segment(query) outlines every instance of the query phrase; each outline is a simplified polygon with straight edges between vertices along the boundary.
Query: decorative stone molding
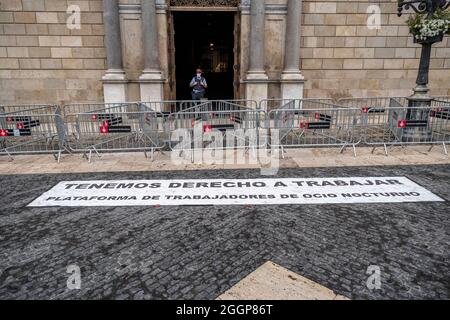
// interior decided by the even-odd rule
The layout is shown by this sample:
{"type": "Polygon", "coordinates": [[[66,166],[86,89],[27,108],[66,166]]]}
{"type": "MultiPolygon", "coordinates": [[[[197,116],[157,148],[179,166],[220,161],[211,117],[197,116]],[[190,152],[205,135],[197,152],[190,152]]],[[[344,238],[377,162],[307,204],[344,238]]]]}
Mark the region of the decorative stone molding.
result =
{"type": "MultiPolygon", "coordinates": [[[[267,15],[286,15],[288,11],[288,9],[287,5],[273,4],[266,4],[265,6],[265,10],[267,15]]],[[[241,10],[242,15],[250,15],[251,7],[250,1],[244,0],[242,0],[240,7],[239,5],[240,12],[241,10]]]]}
{"type": "Polygon", "coordinates": [[[236,7],[240,4],[240,0],[170,0],[170,6],[181,6],[194,7],[198,6],[205,7],[236,7]]]}
{"type": "MultiPolygon", "coordinates": [[[[121,15],[122,14],[141,14],[141,4],[120,4],[119,6],[121,15]]],[[[166,0],[155,0],[156,9],[158,14],[161,13],[166,13],[168,6],[166,3],[166,0]]]]}
{"type": "MultiPolygon", "coordinates": [[[[220,6],[218,5],[211,5],[211,7],[220,8],[232,8],[236,7],[240,10],[243,15],[249,15],[251,6],[249,0],[242,0],[236,1],[238,5],[225,5],[220,6]]],[[[288,10],[286,5],[274,4],[266,4],[266,13],[269,15],[286,15],[288,10]]],[[[141,4],[120,4],[120,14],[141,14],[141,4]]],[[[158,14],[162,13],[166,13],[169,7],[166,2],[166,0],[155,0],[157,12],[158,14]]],[[[209,6],[191,5],[176,5],[174,6],[171,4],[172,7],[178,8],[189,7],[187,8],[202,7],[207,7],[209,6]]],[[[196,0],[199,2],[201,0],[196,0]]]]}
{"type": "Polygon", "coordinates": [[[157,14],[163,13],[167,13],[166,12],[168,8],[168,4],[167,6],[166,0],[156,0],[155,2],[156,6],[157,14]]]}
{"type": "Polygon", "coordinates": [[[283,5],[270,4],[266,5],[266,13],[269,15],[286,15],[288,11],[288,6],[284,5],[283,5]]]}
{"type": "Polygon", "coordinates": [[[120,4],[119,7],[119,13],[122,14],[141,14],[141,5],[139,4],[120,4]]]}

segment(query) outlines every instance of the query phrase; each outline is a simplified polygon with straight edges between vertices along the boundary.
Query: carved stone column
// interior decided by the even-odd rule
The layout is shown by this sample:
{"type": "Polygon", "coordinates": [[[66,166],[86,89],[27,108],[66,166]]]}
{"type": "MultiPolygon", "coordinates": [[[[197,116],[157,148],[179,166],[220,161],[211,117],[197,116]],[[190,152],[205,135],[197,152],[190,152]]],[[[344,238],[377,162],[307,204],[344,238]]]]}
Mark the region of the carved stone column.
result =
{"type": "Polygon", "coordinates": [[[251,0],[250,37],[249,69],[247,73],[246,82],[246,100],[254,100],[258,102],[264,99],[267,99],[268,93],[268,77],[264,69],[265,33],[265,0],[251,0]]]}
{"type": "Polygon", "coordinates": [[[161,66],[159,58],[159,52],[158,35],[156,13],[156,5],[155,0],[146,0],[141,3],[142,17],[143,43],[144,45],[144,68],[143,73],[140,78],[140,83],[141,101],[145,102],[156,101],[163,101],[163,79],[161,70],[161,66]]]}
{"type": "Polygon", "coordinates": [[[119,5],[118,0],[103,0],[104,21],[105,33],[105,43],[107,59],[107,70],[103,78],[104,98],[105,103],[115,103],[126,102],[126,84],[125,73],[123,69],[122,48],[120,26],[119,5]]]}
{"type": "Polygon", "coordinates": [[[304,78],[300,70],[300,51],[301,39],[300,30],[301,24],[302,4],[302,0],[288,0],[288,6],[287,25],[285,43],[285,58],[284,69],[281,80],[282,84],[281,86],[282,98],[287,100],[303,98],[303,94],[304,78]]]}

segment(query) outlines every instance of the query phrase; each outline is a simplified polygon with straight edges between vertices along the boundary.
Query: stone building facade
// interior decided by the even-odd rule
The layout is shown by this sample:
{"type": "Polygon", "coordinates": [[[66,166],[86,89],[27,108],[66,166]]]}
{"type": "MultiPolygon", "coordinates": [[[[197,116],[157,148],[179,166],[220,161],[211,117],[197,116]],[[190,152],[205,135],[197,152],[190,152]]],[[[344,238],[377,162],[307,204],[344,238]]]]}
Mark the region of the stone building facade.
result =
{"type": "MultiPolygon", "coordinates": [[[[259,99],[264,98],[339,97],[383,95],[388,96],[409,95],[415,83],[420,54],[420,46],[413,43],[405,22],[407,16],[396,17],[397,0],[366,1],[360,0],[88,0],[2,0],[0,4],[0,103],[48,103],[105,101],[109,102],[181,99],[185,74],[180,73],[185,66],[193,72],[197,66],[207,65],[211,79],[229,89],[229,96],[220,97],[220,89],[214,98],[259,99]],[[381,29],[371,29],[367,27],[369,5],[377,5],[381,10],[381,29]],[[210,52],[200,43],[192,44],[201,59],[189,57],[189,34],[186,30],[192,30],[192,39],[211,37],[210,52]],[[68,28],[67,23],[74,13],[67,10],[72,4],[80,7],[81,28],[68,28]],[[214,31],[202,34],[209,24],[214,31]]],[[[433,46],[430,79],[431,94],[450,95],[450,37],[446,37],[443,42],[433,46]]]]}

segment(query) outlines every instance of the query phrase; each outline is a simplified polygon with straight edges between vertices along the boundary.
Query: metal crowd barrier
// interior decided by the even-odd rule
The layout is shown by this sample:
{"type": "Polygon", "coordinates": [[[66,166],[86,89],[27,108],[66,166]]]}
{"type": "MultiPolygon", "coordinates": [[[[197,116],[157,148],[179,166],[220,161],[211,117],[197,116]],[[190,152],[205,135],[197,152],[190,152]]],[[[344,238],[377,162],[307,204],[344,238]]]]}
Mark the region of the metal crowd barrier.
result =
{"type": "Polygon", "coordinates": [[[445,154],[448,155],[447,149],[446,145],[450,142],[450,103],[445,101],[433,101],[431,107],[408,107],[403,100],[391,99],[389,108],[376,113],[366,109],[362,110],[365,130],[364,139],[365,144],[375,147],[384,147],[385,154],[388,155],[388,147],[397,146],[419,145],[424,144],[433,146],[436,145],[442,145],[445,154]]]}
{"type": "Polygon", "coordinates": [[[320,104],[329,104],[329,107],[334,107],[334,100],[330,98],[306,98],[302,99],[265,99],[260,102],[260,109],[268,112],[275,109],[309,109],[316,108],[320,104]]]}
{"type": "Polygon", "coordinates": [[[0,107],[0,154],[6,154],[13,160],[12,156],[18,154],[54,154],[55,160],[60,161],[61,154],[65,149],[65,144],[66,132],[59,106],[49,105],[5,105],[0,107]]]}
{"type": "Polygon", "coordinates": [[[359,97],[357,98],[342,98],[337,101],[337,104],[343,107],[350,108],[354,108],[362,110],[372,110],[376,112],[379,112],[390,107],[391,103],[391,99],[395,99],[404,105],[407,105],[408,101],[408,97],[359,97]]]}
{"type": "Polygon", "coordinates": [[[128,102],[126,103],[84,103],[68,104],[63,106],[62,113],[64,119],[72,117],[77,114],[93,112],[100,110],[112,110],[122,112],[127,111],[131,112],[135,111],[139,111],[139,102],[128,102]]]}
{"type": "Polygon", "coordinates": [[[241,100],[205,100],[195,101],[191,100],[187,101],[182,101],[180,104],[180,109],[176,112],[192,112],[193,110],[216,111],[227,111],[231,109],[248,109],[253,110],[258,109],[258,102],[251,100],[241,100]]]}
{"type": "Polygon", "coordinates": [[[217,151],[224,150],[241,150],[245,151],[266,148],[267,144],[266,140],[267,136],[263,131],[265,131],[261,123],[266,118],[266,113],[258,109],[256,101],[240,100],[238,101],[208,101],[190,102],[179,112],[171,114],[168,118],[168,126],[170,134],[169,144],[170,150],[182,153],[190,152],[193,160],[194,153],[198,151],[211,150],[217,151]]]}
{"type": "Polygon", "coordinates": [[[59,108],[60,107],[56,105],[40,104],[33,104],[13,105],[6,104],[4,105],[0,105],[0,114],[10,113],[9,114],[15,113],[22,114],[26,112],[32,114],[52,114],[56,112],[59,108]]]}
{"type": "Polygon", "coordinates": [[[182,101],[170,100],[172,101],[168,101],[148,102],[138,102],[144,105],[148,108],[157,112],[159,112],[166,115],[176,112],[181,109],[180,105],[184,102],[182,101]]]}
{"type": "Polygon", "coordinates": [[[450,96],[436,96],[438,97],[434,97],[435,102],[436,101],[443,102],[450,102],[450,96]]]}
{"type": "Polygon", "coordinates": [[[123,103],[119,104],[83,104],[66,106],[66,113],[65,117],[68,133],[67,145],[71,152],[82,152],[90,163],[93,152],[100,158],[102,152],[119,152],[142,151],[147,158],[147,152],[151,152],[151,159],[154,160],[154,152],[164,148],[164,142],[161,138],[161,129],[163,126],[164,117],[159,113],[140,103],[123,103]]]}
{"type": "Polygon", "coordinates": [[[120,152],[137,151],[150,152],[153,160],[155,151],[162,151],[166,145],[173,151],[226,150],[244,150],[280,147],[285,152],[286,148],[321,147],[341,147],[341,152],[351,146],[356,157],[356,146],[363,144],[374,148],[383,147],[387,156],[389,147],[425,144],[433,146],[442,145],[446,155],[450,136],[449,120],[450,114],[450,97],[434,97],[430,107],[407,108],[408,99],[404,97],[341,98],[336,104],[330,99],[301,99],[297,100],[267,99],[258,103],[250,100],[186,101],[137,102],[113,104],[90,103],[66,105],[63,109],[54,105],[0,105],[0,154],[11,156],[15,154],[52,153],[59,162],[62,151],[81,152],[90,161],[93,153],[99,156],[103,152],[120,152]],[[269,141],[269,131],[273,137],[278,136],[279,141],[269,141]]]}
{"type": "Polygon", "coordinates": [[[170,115],[174,113],[179,112],[186,103],[190,102],[186,100],[179,101],[181,100],[173,101],[144,102],[140,102],[141,105],[150,110],[156,111],[161,118],[159,121],[160,124],[159,129],[161,132],[161,138],[164,142],[166,147],[168,146],[170,138],[170,131],[167,124],[168,124],[167,120],[170,115]]]}
{"type": "Polygon", "coordinates": [[[281,148],[283,158],[287,148],[322,147],[340,147],[341,154],[348,146],[352,146],[354,155],[356,157],[356,146],[359,145],[362,139],[359,134],[361,125],[360,109],[339,108],[326,103],[314,102],[316,108],[312,109],[287,108],[285,107],[270,111],[265,125],[271,130],[272,135],[277,131],[279,137],[278,143],[271,140],[270,147],[281,148]]]}

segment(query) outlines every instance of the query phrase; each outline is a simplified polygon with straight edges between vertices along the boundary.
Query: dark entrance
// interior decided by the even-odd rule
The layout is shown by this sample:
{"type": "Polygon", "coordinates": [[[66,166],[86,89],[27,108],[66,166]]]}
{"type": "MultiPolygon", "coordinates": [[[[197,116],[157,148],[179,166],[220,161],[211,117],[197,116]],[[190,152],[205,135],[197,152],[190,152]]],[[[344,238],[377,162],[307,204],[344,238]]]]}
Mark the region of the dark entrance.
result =
{"type": "Polygon", "coordinates": [[[209,85],[206,96],[209,100],[234,99],[234,71],[235,57],[233,49],[235,42],[235,13],[231,12],[191,12],[181,11],[173,13],[175,52],[175,67],[176,96],[177,100],[191,100],[191,91],[189,84],[192,78],[195,74],[195,69],[199,67],[203,69],[209,85]]]}

